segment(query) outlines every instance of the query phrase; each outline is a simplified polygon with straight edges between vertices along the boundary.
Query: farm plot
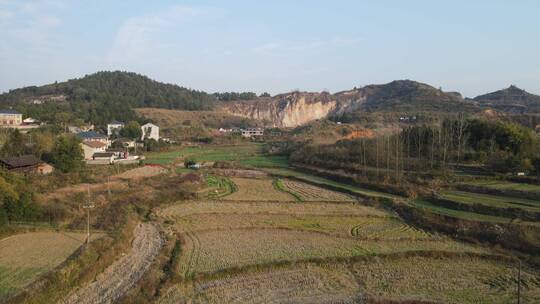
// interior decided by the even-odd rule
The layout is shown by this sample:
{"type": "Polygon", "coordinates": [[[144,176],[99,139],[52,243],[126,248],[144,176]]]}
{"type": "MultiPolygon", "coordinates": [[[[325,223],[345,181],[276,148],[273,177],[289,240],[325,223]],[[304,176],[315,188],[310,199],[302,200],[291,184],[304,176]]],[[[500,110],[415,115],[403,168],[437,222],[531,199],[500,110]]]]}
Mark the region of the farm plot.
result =
{"type": "Polygon", "coordinates": [[[436,250],[454,252],[484,252],[482,249],[456,242],[443,240],[405,240],[401,241],[393,240],[389,241],[377,240],[359,240],[352,238],[330,236],[322,233],[277,229],[250,229],[248,230],[225,230],[191,233],[187,233],[184,249],[180,259],[182,263],[180,269],[184,276],[188,277],[198,273],[210,273],[222,270],[247,266],[300,260],[334,258],[343,258],[412,251],[431,251],[436,250]]]}
{"type": "Polygon", "coordinates": [[[274,187],[272,179],[258,179],[236,178],[232,178],[232,180],[237,187],[238,191],[227,197],[228,200],[249,200],[272,201],[294,201],[295,199],[292,195],[278,190],[274,187]]]}
{"type": "Polygon", "coordinates": [[[279,179],[276,184],[285,191],[290,193],[298,199],[302,201],[355,201],[355,199],[348,195],[318,187],[309,184],[288,179],[279,179]]]}
{"type": "Polygon", "coordinates": [[[526,199],[510,197],[506,197],[497,195],[492,195],[482,194],[460,191],[448,191],[441,194],[443,198],[455,201],[466,204],[480,204],[500,208],[518,208],[530,211],[536,212],[540,212],[540,200],[535,201],[526,199]]]}
{"type": "Polygon", "coordinates": [[[197,281],[192,288],[183,288],[176,286],[168,290],[159,302],[163,304],[171,303],[324,303],[345,301],[354,298],[359,288],[352,274],[346,271],[341,272],[333,271],[314,265],[300,265],[296,268],[277,269],[264,272],[250,273],[236,276],[232,275],[218,279],[205,281],[197,281]]]}
{"type": "MultiPolygon", "coordinates": [[[[324,263],[298,263],[288,266],[270,266],[242,273],[226,274],[217,278],[199,279],[189,286],[176,285],[169,289],[162,297],[159,303],[280,303],[286,302],[299,303],[358,302],[365,298],[420,301],[432,301],[448,303],[510,303],[515,300],[516,274],[515,265],[504,262],[474,257],[460,256],[444,258],[412,256],[404,257],[373,258],[349,263],[332,262],[324,263]]],[[[537,303],[540,298],[540,279],[537,274],[524,270],[522,274],[522,299],[524,303],[537,303]]]]}
{"type": "Polygon", "coordinates": [[[232,181],[225,177],[217,176],[207,176],[206,178],[207,188],[203,190],[203,197],[207,198],[212,199],[220,198],[228,195],[236,191],[237,189],[236,185],[232,181]]]}
{"type": "Polygon", "coordinates": [[[435,213],[452,217],[468,220],[486,222],[506,224],[512,223],[517,224],[521,224],[535,226],[540,226],[540,223],[536,222],[520,221],[509,218],[497,216],[488,215],[466,211],[456,210],[438,206],[430,202],[420,199],[418,199],[411,202],[411,205],[435,213]]]}
{"type": "Polygon", "coordinates": [[[27,285],[31,283],[41,275],[51,270],[59,265],[78,248],[84,243],[86,235],[82,233],[39,232],[33,232],[16,235],[0,240],[0,300],[5,297],[19,292],[27,285]]]}
{"type": "Polygon", "coordinates": [[[397,219],[386,217],[346,216],[341,215],[335,216],[309,215],[263,214],[260,213],[247,216],[243,214],[201,214],[182,217],[177,219],[174,226],[177,231],[191,232],[215,230],[248,229],[246,228],[275,228],[326,233],[326,234],[346,237],[351,236],[361,239],[380,239],[389,240],[412,239],[432,239],[437,237],[426,232],[407,225],[397,219]]]}
{"type": "Polygon", "coordinates": [[[329,216],[333,215],[356,216],[391,217],[389,213],[372,207],[359,205],[351,203],[321,203],[313,202],[297,203],[275,202],[253,202],[241,201],[237,202],[225,201],[192,201],[184,203],[178,203],[157,212],[159,216],[167,219],[174,220],[186,216],[200,214],[243,214],[246,218],[251,215],[260,213],[267,214],[308,215],[322,215],[329,216]]]}
{"type": "MultiPolygon", "coordinates": [[[[389,299],[396,299],[427,300],[448,303],[513,303],[516,299],[516,280],[517,272],[516,265],[505,262],[462,256],[464,257],[445,258],[413,257],[393,259],[381,259],[369,262],[358,262],[354,264],[351,270],[364,287],[370,294],[389,299]]],[[[537,303],[540,299],[540,278],[538,274],[525,271],[522,276],[523,292],[522,303],[537,303]]]]}
{"type": "Polygon", "coordinates": [[[479,180],[471,183],[474,185],[500,190],[513,190],[531,192],[540,193],[540,185],[529,184],[523,183],[515,183],[506,181],[490,180],[479,180]]]}

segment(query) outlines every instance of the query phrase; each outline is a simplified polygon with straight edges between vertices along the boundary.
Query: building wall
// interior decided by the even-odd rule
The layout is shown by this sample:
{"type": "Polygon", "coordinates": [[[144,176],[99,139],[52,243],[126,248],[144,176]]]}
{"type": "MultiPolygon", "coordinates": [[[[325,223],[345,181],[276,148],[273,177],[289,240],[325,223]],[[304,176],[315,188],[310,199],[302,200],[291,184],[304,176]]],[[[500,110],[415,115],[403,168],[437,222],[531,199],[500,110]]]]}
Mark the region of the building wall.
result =
{"type": "Polygon", "coordinates": [[[92,157],[94,154],[95,153],[101,152],[105,152],[106,147],[98,148],[94,148],[81,143],[82,149],[83,147],[84,158],[88,160],[88,159],[92,159],[92,157]]]}
{"type": "Polygon", "coordinates": [[[0,125],[21,125],[22,123],[22,114],[0,114],[0,125]]]}
{"type": "Polygon", "coordinates": [[[112,136],[114,134],[118,134],[118,133],[122,128],[123,130],[124,125],[122,124],[108,124],[107,127],[107,134],[108,136],[112,136]]]}
{"type": "Polygon", "coordinates": [[[141,139],[144,140],[145,138],[152,139],[156,140],[157,142],[159,139],[159,127],[151,124],[146,124],[141,127],[142,133],[141,139]]]}
{"type": "Polygon", "coordinates": [[[43,163],[39,165],[38,165],[37,169],[37,173],[42,174],[49,174],[53,172],[54,171],[54,167],[48,164],[44,163],[43,163]]]}

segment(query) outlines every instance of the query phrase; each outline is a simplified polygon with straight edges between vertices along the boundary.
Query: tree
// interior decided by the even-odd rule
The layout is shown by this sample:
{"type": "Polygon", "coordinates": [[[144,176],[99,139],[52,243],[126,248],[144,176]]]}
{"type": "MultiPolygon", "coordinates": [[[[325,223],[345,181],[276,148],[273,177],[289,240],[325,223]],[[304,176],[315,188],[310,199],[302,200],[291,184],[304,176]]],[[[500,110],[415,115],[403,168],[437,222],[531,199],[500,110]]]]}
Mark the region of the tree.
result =
{"type": "Polygon", "coordinates": [[[1,155],[10,157],[13,156],[20,156],[26,154],[27,152],[24,135],[15,129],[16,130],[10,130],[5,143],[0,151],[1,155]]]}
{"type": "Polygon", "coordinates": [[[131,121],[126,124],[124,128],[120,130],[120,136],[132,139],[137,139],[141,138],[142,132],[140,124],[136,121],[131,121]]]}
{"type": "Polygon", "coordinates": [[[71,135],[63,135],[58,137],[55,143],[52,153],[52,160],[54,164],[56,169],[64,173],[76,171],[81,169],[85,165],[84,160],[83,151],[78,138],[71,135]]]}

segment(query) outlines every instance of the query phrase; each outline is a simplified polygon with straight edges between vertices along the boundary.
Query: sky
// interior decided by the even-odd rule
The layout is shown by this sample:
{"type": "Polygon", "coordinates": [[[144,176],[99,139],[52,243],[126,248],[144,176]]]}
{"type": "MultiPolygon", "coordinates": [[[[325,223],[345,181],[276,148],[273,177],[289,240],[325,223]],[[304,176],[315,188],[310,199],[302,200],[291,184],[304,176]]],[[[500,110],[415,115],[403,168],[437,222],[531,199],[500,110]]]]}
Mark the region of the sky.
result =
{"type": "Polygon", "coordinates": [[[130,0],[0,0],[0,92],[29,85],[40,85],[80,77],[102,70],[120,70],[140,73],[153,79],[207,92],[226,91],[251,91],[275,94],[295,90],[335,92],[365,85],[385,83],[398,79],[408,79],[424,82],[447,91],[458,91],[469,97],[504,88],[512,84],[540,95],[540,1],[467,0],[349,1],[298,0],[244,1],[230,0],[214,1],[130,0]]]}

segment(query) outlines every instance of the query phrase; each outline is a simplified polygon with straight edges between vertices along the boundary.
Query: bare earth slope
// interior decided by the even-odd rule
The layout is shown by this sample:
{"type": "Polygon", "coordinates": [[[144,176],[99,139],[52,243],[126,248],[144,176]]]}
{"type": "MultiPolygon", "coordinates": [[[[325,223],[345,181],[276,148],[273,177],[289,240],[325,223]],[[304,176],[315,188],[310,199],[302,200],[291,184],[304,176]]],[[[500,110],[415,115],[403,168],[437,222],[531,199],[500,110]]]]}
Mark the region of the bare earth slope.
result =
{"type": "Polygon", "coordinates": [[[114,263],[101,274],[97,278],[93,283],[83,288],[78,290],[65,300],[60,303],[68,304],[83,304],[112,303],[126,293],[142,276],[147,271],[163,245],[163,241],[156,226],[148,223],[142,223],[137,226],[131,252],[114,263]]]}

